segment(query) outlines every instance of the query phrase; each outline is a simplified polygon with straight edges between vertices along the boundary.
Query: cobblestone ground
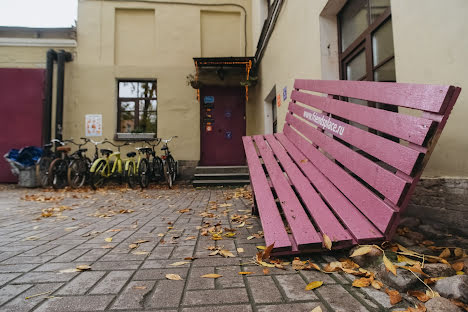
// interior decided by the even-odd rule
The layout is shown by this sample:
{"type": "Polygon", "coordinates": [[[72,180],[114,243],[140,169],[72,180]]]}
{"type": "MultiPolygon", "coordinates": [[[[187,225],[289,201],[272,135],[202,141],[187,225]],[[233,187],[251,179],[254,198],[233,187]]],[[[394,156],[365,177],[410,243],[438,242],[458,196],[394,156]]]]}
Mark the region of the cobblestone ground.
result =
{"type": "MultiPolygon", "coordinates": [[[[231,228],[230,214],[249,214],[251,204],[247,198],[227,199],[234,189],[197,189],[182,187],[174,190],[154,189],[144,191],[120,189],[111,189],[99,191],[61,192],[19,189],[12,186],[2,186],[0,192],[0,311],[191,311],[310,311],[320,305],[323,311],[389,311],[403,308],[405,303],[390,308],[387,295],[371,289],[359,289],[351,287],[351,278],[337,273],[328,275],[319,272],[272,269],[266,274],[251,261],[259,245],[264,245],[263,239],[246,239],[261,229],[257,218],[248,218],[246,227],[236,228],[236,237],[214,241],[208,236],[200,235],[199,227],[206,221],[213,225],[219,224],[231,228]],[[209,256],[211,245],[222,246],[233,253],[236,257],[209,256]],[[214,218],[200,216],[215,200],[219,207],[214,218]],[[322,280],[325,285],[311,291],[304,290],[308,282],[322,280]],[[77,265],[91,265],[90,271],[73,272],[77,265]],[[202,274],[216,273],[223,276],[217,279],[201,278],[202,274]],[[167,280],[165,274],[178,274],[183,280],[167,280]],[[197,258],[179,266],[170,266],[176,262],[184,261],[186,257],[197,258]],[[242,271],[254,272],[249,275],[238,275],[242,271]],[[138,248],[131,249],[129,245],[136,242],[138,248]],[[40,217],[43,209],[57,208],[45,210],[44,217],[40,217]],[[187,212],[178,212],[188,208],[192,209],[187,212]],[[238,248],[243,248],[244,252],[238,253],[238,248]],[[121,213],[125,209],[134,210],[121,213]]],[[[313,255],[314,263],[323,264],[335,260],[330,256],[313,255]]]]}

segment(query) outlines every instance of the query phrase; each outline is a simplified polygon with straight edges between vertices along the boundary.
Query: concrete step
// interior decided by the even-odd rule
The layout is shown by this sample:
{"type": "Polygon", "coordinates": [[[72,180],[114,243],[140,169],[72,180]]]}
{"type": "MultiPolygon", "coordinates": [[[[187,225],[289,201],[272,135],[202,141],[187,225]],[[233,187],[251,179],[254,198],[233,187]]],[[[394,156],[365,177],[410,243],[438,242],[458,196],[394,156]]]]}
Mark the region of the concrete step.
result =
{"type": "Polygon", "coordinates": [[[195,173],[198,174],[206,174],[225,173],[248,173],[248,167],[246,166],[199,166],[195,168],[195,173]]]}
{"type": "Polygon", "coordinates": [[[232,179],[228,180],[195,180],[192,182],[193,186],[214,186],[223,185],[227,186],[234,185],[245,185],[250,184],[250,180],[246,179],[232,179]]]}
{"type": "Polygon", "coordinates": [[[194,180],[240,180],[238,179],[244,180],[249,179],[249,174],[247,173],[197,173],[195,174],[194,175],[194,180]]]}

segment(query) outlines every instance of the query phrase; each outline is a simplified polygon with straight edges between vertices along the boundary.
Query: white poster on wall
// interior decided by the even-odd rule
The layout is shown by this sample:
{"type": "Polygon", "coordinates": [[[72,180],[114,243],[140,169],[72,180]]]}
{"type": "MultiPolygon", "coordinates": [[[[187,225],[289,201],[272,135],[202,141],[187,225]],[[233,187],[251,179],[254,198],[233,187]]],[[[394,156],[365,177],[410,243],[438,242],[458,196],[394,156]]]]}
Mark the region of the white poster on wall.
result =
{"type": "Polygon", "coordinates": [[[88,137],[97,137],[102,136],[102,115],[100,114],[87,114],[85,117],[85,136],[88,137]]]}

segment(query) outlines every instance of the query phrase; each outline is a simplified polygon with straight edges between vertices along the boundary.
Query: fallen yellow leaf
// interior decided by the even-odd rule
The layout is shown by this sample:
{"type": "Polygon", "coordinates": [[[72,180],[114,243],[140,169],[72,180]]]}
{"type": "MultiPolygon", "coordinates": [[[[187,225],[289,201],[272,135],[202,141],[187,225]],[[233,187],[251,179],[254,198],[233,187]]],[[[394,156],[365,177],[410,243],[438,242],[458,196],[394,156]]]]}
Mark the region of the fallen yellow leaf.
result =
{"type": "Polygon", "coordinates": [[[398,262],[405,262],[411,265],[416,265],[414,264],[419,263],[419,261],[413,260],[409,258],[402,255],[397,255],[397,258],[398,262]]]}
{"type": "Polygon", "coordinates": [[[219,274],[207,274],[200,276],[203,278],[215,278],[215,279],[223,276],[219,274]]]}
{"type": "Polygon", "coordinates": [[[427,295],[427,294],[421,291],[414,290],[410,290],[406,293],[408,293],[408,295],[415,297],[422,302],[426,302],[432,298],[427,295]]]}
{"type": "Polygon", "coordinates": [[[238,272],[239,275],[246,275],[253,274],[253,272],[250,272],[244,271],[242,272],[238,272]]]}
{"type": "Polygon", "coordinates": [[[323,312],[323,311],[320,306],[318,306],[316,307],[309,312],[323,312]]]}
{"type": "Polygon", "coordinates": [[[455,248],[454,253],[454,255],[458,258],[463,257],[464,252],[463,251],[461,248],[455,248]]]}
{"type": "Polygon", "coordinates": [[[449,258],[451,255],[450,249],[446,248],[445,248],[439,256],[441,258],[449,258]]]}
{"type": "Polygon", "coordinates": [[[227,250],[223,250],[225,249],[219,251],[219,252],[222,256],[226,258],[231,257],[235,257],[234,254],[227,250]]]}
{"type": "Polygon", "coordinates": [[[262,256],[262,259],[268,259],[270,258],[270,254],[274,247],[274,243],[266,247],[262,256]]]}
{"type": "Polygon", "coordinates": [[[332,246],[332,242],[328,236],[324,233],[323,236],[323,241],[325,248],[328,248],[326,249],[331,250],[332,246]]]}
{"type": "Polygon", "coordinates": [[[266,249],[266,246],[256,246],[257,249],[264,250],[266,249]]]}
{"type": "Polygon", "coordinates": [[[402,298],[399,292],[395,290],[393,290],[385,289],[385,291],[389,296],[390,301],[391,305],[394,305],[398,303],[402,300],[402,298]]]}
{"type": "Polygon", "coordinates": [[[166,274],[165,277],[170,280],[182,280],[182,278],[177,274],[166,274]]]}
{"type": "Polygon", "coordinates": [[[372,250],[372,247],[368,246],[364,246],[355,250],[351,256],[349,257],[354,257],[364,255],[368,253],[372,250]]]}
{"type": "Polygon", "coordinates": [[[179,261],[181,262],[176,262],[169,265],[172,266],[179,266],[187,264],[189,264],[189,262],[185,261],[179,261]]]}
{"type": "Polygon", "coordinates": [[[369,278],[363,277],[362,278],[354,280],[352,284],[353,287],[362,288],[360,287],[365,287],[369,286],[372,282],[373,281],[369,278]]]}
{"type": "Polygon", "coordinates": [[[387,270],[388,271],[392,272],[396,277],[397,273],[396,268],[394,265],[384,254],[383,257],[383,261],[387,270]]]}
{"type": "Polygon", "coordinates": [[[383,285],[383,283],[379,281],[375,280],[373,280],[371,284],[373,288],[377,289],[381,289],[381,288],[383,285]]]}
{"type": "Polygon", "coordinates": [[[244,252],[244,248],[237,248],[237,252],[239,253],[243,253],[244,252]]]}
{"type": "Polygon", "coordinates": [[[313,281],[306,285],[305,290],[310,290],[315,289],[323,285],[323,281],[313,281]]]}
{"type": "Polygon", "coordinates": [[[466,274],[462,271],[458,271],[457,270],[456,275],[463,275],[466,274]]]}
{"type": "Polygon", "coordinates": [[[77,270],[82,271],[91,270],[91,266],[87,265],[78,265],[76,268],[77,270]]]}
{"type": "Polygon", "coordinates": [[[112,242],[112,237],[109,237],[104,239],[106,240],[104,241],[108,242],[112,242]]]}

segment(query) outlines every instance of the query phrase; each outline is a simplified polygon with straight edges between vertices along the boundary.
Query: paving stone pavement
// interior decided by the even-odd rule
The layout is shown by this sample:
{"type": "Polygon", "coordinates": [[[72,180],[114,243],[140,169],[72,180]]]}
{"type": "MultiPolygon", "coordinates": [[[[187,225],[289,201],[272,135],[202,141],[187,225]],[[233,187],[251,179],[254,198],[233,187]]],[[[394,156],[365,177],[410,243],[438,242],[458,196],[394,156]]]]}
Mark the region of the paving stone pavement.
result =
{"type": "MultiPolygon", "coordinates": [[[[231,214],[248,214],[252,203],[246,198],[230,198],[236,189],[222,188],[194,188],[182,185],[174,189],[155,188],[143,191],[114,188],[95,191],[88,190],[55,192],[51,190],[27,190],[4,184],[0,190],[0,311],[181,311],[185,312],[208,311],[310,311],[319,305],[325,311],[394,311],[404,309],[409,303],[403,302],[393,307],[389,305],[387,296],[351,287],[351,277],[336,273],[327,275],[319,272],[271,269],[266,276],[261,268],[251,262],[258,245],[264,245],[263,239],[246,239],[262,229],[256,217],[247,219],[247,225],[238,229],[231,222],[231,214]],[[236,229],[235,237],[214,241],[208,236],[200,235],[199,227],[206,222],[236,229]],[[224,258],[219,255],[209,256],[209,245],[223,246],[234,254],[235,258],[224,258]],[[199,216],[214,202],[218,204],[215,218],[199,216]],[[324,281],[323,287],[310,291],[305,291],[306,284],[316,280],[324,281]],[[55,208],[61,211],[50,217],[40,217],[42,209],[55,208]],[[91,271],[71,272],[76,265],[91,265],[91,271]],[[224,276],[217,279],[200,278],[202,274],[216,273],[224,276]],[[167,280],[165,276],[170,273],[181,275],[182,281],[167,280]],[[170,265],[183,260],[188,256],[196,259],[180,266],[170,265]],[[132,250],[129,245],[139,240],[148,240],[132,250]],[[251,271],[251,275],[238,275],[239,271],[251,271]],[[34,195],[33,200],[25,200],[25,195],[34,195]],[[237,252],[237,248],[244,248],[244,253],[237,252]],[[189,212],[178,212],[189,207],[189,212]]],[[[325,255],[313,255],[305,258],[322,265],[334,259],[335,254],[325,255]]]]}

